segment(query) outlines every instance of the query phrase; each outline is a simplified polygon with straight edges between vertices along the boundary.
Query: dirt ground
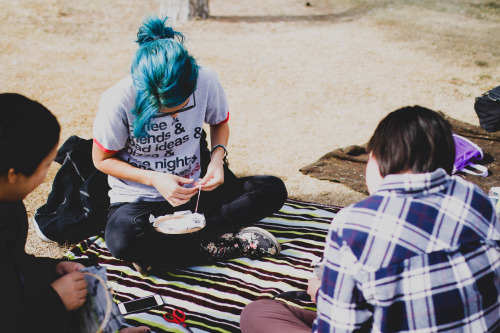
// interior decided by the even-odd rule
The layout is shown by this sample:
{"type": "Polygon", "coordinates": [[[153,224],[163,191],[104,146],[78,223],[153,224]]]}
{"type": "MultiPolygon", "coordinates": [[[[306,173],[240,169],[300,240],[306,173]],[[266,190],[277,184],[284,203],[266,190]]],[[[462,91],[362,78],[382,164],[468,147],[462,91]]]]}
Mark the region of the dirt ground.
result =
{"type": "MultiPolygon", "coordinates": [[[[360,194],[340,185],[302,175],[298,170],[334,148],[366,143],[377,124],[388,112],[403,106],[417,104],[441,111],[457,119],[479,124],[473,109],[474,97],[500,84],[500,37],[498,33],[500,18],[500,1],[445,1],[273,0],[210,0],[210,19],[176,23],[174,27],[188,35],[187,47],[200,64],[215,68],[229,98],[231,134],[229,148],[231,167],[238,175],[273,174],[285,180],[291,198],[343,206],[364,198],[360,194]]],[[[41,102],[56,114],[62,126],[61,145],[71,134],[91,139],[93,119],[101,93],[129,73],[131,59],[136,49],[135,34],[145,16],[158,13],[161,0],[87,0],[0,0],[0,91],[21,93],[41,102]]],[[[25,200],[30,217],[45,202],[58,166],[54,164],[46,181],[25,200]]],[[[27,252],[54,257],[62,256],[69,247],[42,243],[31,229],[27,247],[27,252]]]]}

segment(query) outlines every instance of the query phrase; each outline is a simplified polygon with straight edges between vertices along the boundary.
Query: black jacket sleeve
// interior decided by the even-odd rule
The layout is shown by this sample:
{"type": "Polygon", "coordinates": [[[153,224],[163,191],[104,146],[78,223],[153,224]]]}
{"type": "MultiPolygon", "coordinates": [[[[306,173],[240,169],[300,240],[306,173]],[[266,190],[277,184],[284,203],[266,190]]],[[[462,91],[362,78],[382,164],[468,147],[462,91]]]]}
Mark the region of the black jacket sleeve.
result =
{"type": "Polygon", "coordinates": [[[69,315],[57,293],[50,285],[56,278],[54,269],[59,260],[34,256],[26,254],[24,248],[27,236],[28,224],[25,208],[22,202],[0,203],[0,265],[2,272],[0,276],[0,314],[1,330],[7,332],[69,332],[69,315]]]}

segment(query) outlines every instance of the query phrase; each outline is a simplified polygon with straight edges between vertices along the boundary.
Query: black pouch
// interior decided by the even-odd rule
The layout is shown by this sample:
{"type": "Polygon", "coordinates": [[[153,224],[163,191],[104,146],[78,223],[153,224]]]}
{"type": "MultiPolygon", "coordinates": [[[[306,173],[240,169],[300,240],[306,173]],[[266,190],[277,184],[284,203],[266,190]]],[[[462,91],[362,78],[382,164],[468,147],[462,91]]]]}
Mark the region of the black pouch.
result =
{"type": "Polygon", "coordinates": [[[498,86],[488,91],[481,96],[476,98],[475,101],[474,108],[479,120],[481,128],[482,128],[488,132],[495,132],[500,130],[500,86],[498,86]]]}

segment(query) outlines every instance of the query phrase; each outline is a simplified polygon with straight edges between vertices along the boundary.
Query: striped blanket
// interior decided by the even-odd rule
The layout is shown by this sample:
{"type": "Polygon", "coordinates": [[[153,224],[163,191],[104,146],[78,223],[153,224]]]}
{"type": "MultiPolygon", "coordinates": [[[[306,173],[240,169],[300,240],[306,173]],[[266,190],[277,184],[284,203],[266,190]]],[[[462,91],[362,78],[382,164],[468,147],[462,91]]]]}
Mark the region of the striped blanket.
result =
{"type": "MultiPolygon", "coordinates": [[[[284,291],[307,290],[307,280],[312,274],[311,262],[321,257],[329,224],[339,208],[303,202],[288,200],[279,212],[262,220],[256,225],[272,232],[281,243],[282,251],[279,256],[254,260],[240,258],[211,265],[172,269],[159,276],[141,276],[130,263],[121,261],[111,256],[102,238],[92,237],[80,243],[66,255],[71,259],[97,256],[99,264],[106,267],[109,286],[117,303],[155,294],[161,294],[167,306],[140,313],[130,314],[125,317],[127,324],[135,326],[144,325],[151,327],[154,332],[183,332],[182,326],[164,320],[163,315],[167,310],[170,314],[174,308],[185,312],[187,326],[194,332],[239,332],[239,316],[244,306],[254,300],[270,298],[284,291]]],[[[282,300],[304,308],[314,309],[314,303],[297,300],[286,300],[282,300]]]]}

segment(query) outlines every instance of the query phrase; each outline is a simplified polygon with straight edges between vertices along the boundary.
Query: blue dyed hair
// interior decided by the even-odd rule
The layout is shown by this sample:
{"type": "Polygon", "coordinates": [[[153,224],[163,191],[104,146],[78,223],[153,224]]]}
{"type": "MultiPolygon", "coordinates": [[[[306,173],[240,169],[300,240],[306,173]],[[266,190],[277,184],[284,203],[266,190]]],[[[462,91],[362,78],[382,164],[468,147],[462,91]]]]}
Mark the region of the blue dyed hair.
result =
{"type": "Polygon", "coordinates": [[[166,25],[167,18],[161,19],[154,16],[146,19],[137,34],[139,47],[134,57],[131,69],[133,81],[137,92],[136,103],[132,112],[136,117],[133,124],[133,135],[139,138],[146,135],[145,127],[156,113],[163,107],[175,107],[186,101],[196,88],[198,73],[198,66],[195,60],[184,47],[184,37],[181,32],[174,31],[171,27],[166,25]]]}

